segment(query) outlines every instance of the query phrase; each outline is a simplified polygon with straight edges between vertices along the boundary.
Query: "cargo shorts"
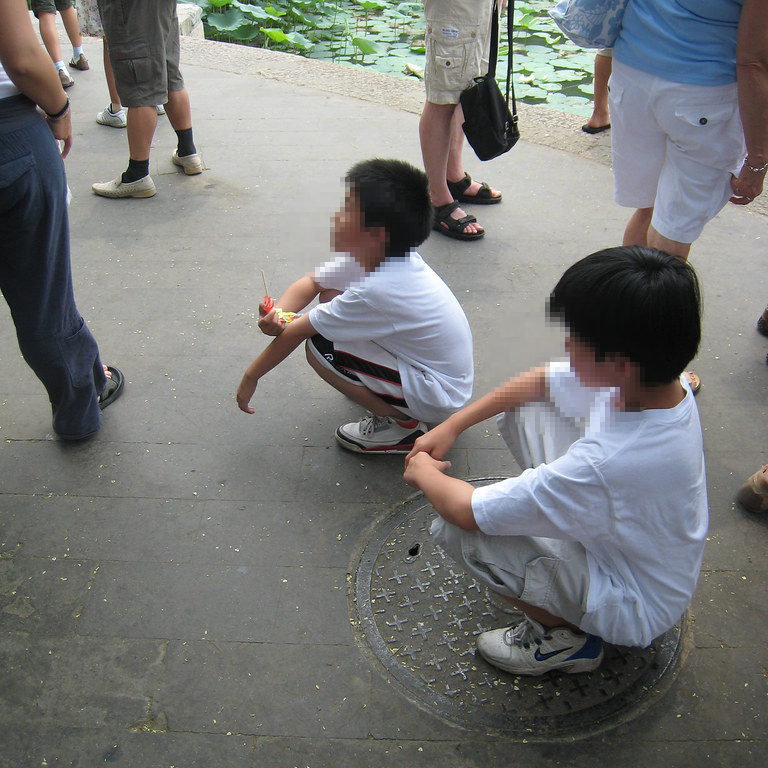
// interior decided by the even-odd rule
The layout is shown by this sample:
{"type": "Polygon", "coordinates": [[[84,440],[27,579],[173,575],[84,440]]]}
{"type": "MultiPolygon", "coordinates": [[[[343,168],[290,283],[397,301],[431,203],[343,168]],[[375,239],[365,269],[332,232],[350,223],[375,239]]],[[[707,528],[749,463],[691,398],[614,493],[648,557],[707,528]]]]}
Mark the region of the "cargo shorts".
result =
{"type": "Polygon", "coordinates": [[[425,80],[427,101],[437,104],[458,104],[461,92],[471,85],[474,79],[488,73],[492,15],[496,0],[425,0],[424,5],[426,24],[425,45],[426,49],[425,80]]]}
{"type": "Polygon", "coordinates": [[[39,18],[39,13],[53,13],[71,8],[73,4],[72,0],[31,0],[30,7],[36,17],[39,18]]]}
{"type": "Polygon", "coordinates": [[[127,107],[152,106],[167,103],[169,92],[183,90],[184,84],[179,67],[180,46],[176,0],[97,0],[118,92],[123,105],[127,107]]]}

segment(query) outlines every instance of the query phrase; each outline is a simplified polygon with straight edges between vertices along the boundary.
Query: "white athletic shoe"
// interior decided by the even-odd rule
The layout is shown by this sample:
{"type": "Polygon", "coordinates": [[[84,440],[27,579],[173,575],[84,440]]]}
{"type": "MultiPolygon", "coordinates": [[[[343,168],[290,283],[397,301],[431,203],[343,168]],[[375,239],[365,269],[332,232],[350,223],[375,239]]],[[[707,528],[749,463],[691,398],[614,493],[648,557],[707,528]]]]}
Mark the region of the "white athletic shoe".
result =
{"type": "Polygon", "coordinates": [[[157,104],[156,107],[156,112],[158,116],[162,116],[166,115],[166,111],[164,105],[162,104],[157,104]]]}
{"type": "Polygon", "coordinates": [[[111,181],[102,183],[96,183],[92,185],[92,189],[95,194],[105,197],[112,198],[147,198],[156,195],[156,188],[151,176],[148,175],[136,181],[128,183],[123,183],[121,176],[111,181]]]}
{"type": "Polygon", "coordinates": [[[534,676],[543,674],[551,670],[560,670],[567,673],[589,672],[597,668],[603,660],[603,647],[600,638],[587,634],[578,634],[565,627],[547,628],[526,616],[521,623],[514,627],[502,628],[482,633],[477,637],[477,647],[480,654],[491,664],[513,674],[534,676]]]}
{"type": "Polygon", "coordinates": [[[125,110],[121,108],[118,112],[115,113],[111,112],[109,106],[96,115],[96,122],[99,124],[117,128],[125,128],[127,125],[127,119],[125,110]]]}
{"type": "Polygon", "coordinates": [[[186,175],[194,175],[202,173],[204,169],[201,157],[198,153],[180,157],[175,149],[172,155],[172,162],[176,165],[183,168],[186,175]]]}
{"type": "Polygon", "coordinates": [[[370,414],[358,421],[342,425],[336,430],[335,437],[342,447],[355,452],[377,454],[406,454],[410,452],[416,439],[428,431],[428,426],[422,422],[410,427],[402,427],[391,417],[381,417],[370,414]]]}

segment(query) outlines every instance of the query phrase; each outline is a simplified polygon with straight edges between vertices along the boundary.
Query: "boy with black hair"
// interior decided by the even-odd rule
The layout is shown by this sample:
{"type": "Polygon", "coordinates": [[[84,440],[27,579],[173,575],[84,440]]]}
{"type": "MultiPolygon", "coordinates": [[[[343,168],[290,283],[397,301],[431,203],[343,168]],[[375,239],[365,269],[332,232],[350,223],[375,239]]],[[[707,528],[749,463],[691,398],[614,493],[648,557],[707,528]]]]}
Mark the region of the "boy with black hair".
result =
{"type": "Polygon", "coordinates": [[[478,652],[491,663],[514,674],[538,675],[555,668],[570,673],[594,670],[603,658],[602,640],[622,645],[645,646],[672,626],[684,612],[696,587],[707,529],[707,502],[701,429],[693,395],[682,371],[696,352],[700,339],[700,297],[696,276],[690,265],[647,247],[619,247],[597,252],[574,264],[564,274],[550,296],[548,313],[566,326],[568,359],[522,373],[456,414],[418,440],[406,459],[405,480],[425,493],[439,515],[431,530],[447,552],[525,614],[520,625],[485,632],[477,638],[478,652]],[[520,476],[479,488],[444,474],[451,464],[442,460],[461,431],[497,413],[500,432],[524,471],[520,476]]]}
{"type": "Polygon", "coordinates": [[[425,174],[403,161],[375,159],[356,164],[348,173],[345,203],[332,220],[332,248],[342,254],[291,285],[277,302],[282,312],[261,303],[259,325],[263,333],[277,337],[246,370],[237,392],[237,405],[248,414],[256,412],[249,404],[259,379],[277,365],[305,339],[308,363],[326,382],[372,413],[358,422],[341,425],[335,437],[344,448],[361,453],[407,453],[428,429],[426,422],[439,422],[469,402],[473,378],[472,341],[467,319],[453,293],[413,249],[427,238],[432,225],[432,210],[425,174]],[[287,322],[283,313],[302,311],[317,296],[321,302],[304,315],[287,322]]]}

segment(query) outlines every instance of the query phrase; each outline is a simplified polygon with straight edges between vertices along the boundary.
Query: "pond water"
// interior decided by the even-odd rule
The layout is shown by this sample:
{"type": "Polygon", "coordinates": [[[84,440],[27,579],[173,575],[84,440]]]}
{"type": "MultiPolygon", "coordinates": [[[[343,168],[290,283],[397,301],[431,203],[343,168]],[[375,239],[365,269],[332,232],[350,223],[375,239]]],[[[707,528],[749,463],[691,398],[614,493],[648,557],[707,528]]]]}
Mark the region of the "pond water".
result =
{"type": "MultiPolygon", "coordinates": [[[[203,9],[206,37],[294,52],[316,59],[372,68],[383,73],[420,77],[424,67],[424,34],[423,3],[412,0],[182,0],[200,5],[203,9]]],[[[547,13],[556,0],[518,0],[514,10],[513,54],[514,82],[517,99],[526,103],[541,104],[584,115],[591,112],[593,51],[582,50],[572,45],[559,31],[547,13]]],[[[507,56],[506,23],[503,19],[497,76],[501,83],[506,79],[507,56]]]]}
{"type": "MultiPolygon", "coordinates": [[[[555,5],[554,0],[528,0],[516,3],[514,14],[513,50],[514,89],[518,100],[532,104],[545,104],[561,110],[588,116],[591,112],[593,59],[594,51],[579,49],[562,35],[546,12],[555,5]]],[[[312,58],[369,67],[381,72],[406,76],[423,72],[424,62],[423,43],[424,27],[422,3],[391,3],[392,10],[409,11],[406,18],[396,18],[386,10],[367,16],[357,13],[357,22],[349,37],[319,42],[306,54],[312,58]],[[373,42],[376,51],[364,54],[351,42],[356,33],[373,42]]],[[[497,75],[500,82],[505,81],[507,64],[506,21],[504,16],[497,75]]]]}

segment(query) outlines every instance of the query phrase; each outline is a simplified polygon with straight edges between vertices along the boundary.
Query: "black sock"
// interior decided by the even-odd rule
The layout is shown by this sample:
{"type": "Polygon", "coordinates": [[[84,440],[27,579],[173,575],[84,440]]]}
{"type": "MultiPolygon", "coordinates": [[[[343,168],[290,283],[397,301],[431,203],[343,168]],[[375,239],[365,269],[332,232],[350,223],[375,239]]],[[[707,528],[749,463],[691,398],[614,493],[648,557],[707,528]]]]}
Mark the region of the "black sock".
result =
{"type": "Polygon", "coordinates": [[[131,183],[149,175],[149,159],[142,161],[137,161],[130,158],[127,170],[122,175],[122,183],[131,183]]]}
{"type": "Polygon", "coordinates": [[[194,144],[192,128],[175,131],[178,138],[177,155],[180,157],[191,155],[196,153],[196,149],[194,144]]]}

